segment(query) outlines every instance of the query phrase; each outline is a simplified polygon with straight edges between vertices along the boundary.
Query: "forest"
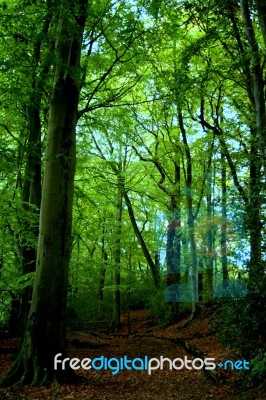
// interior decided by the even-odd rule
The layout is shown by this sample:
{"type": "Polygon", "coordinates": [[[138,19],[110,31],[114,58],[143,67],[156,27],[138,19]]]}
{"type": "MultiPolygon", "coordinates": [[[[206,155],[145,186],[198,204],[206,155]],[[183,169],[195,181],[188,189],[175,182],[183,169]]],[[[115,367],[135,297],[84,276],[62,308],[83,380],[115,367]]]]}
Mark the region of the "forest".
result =
{"type": "Polygon", "coordinates": [[[265,399],[266,357],[265,323],[266,277],[265,207],[266,157],[266,6],[264,0],[5,0],[0,3],[0,338],[0,399],[136,399],[265,399]],[[95,359],[127,356],[133,359],[131,369],[126,362],[116,374],[110,361],[102,372],[95,359]],[[86,371],[85,357],[95,357],[94,370],[86,371]],[[163,366],[149,367],[161,357],[168,357],[163,366]],[[215,360],[215,369],[208,369],[208,359],[215,360]],[[78,358],[83,360],[81,369],[75,368],[78,358]],[[185,366],[189,358],[194,370],[185,366]],[[69,362],[61,363],[67,357],[72,357],[69,362]]]}

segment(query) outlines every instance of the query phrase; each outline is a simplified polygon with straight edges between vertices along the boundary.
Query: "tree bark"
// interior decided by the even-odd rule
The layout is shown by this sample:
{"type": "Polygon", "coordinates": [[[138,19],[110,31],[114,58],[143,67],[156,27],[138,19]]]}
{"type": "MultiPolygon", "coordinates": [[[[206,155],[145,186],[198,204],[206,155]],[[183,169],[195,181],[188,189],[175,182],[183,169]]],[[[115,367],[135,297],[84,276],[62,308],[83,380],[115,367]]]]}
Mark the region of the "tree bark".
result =
{"type": "Polygon", "coordinates": [[[262,163],[260,150],[258,146],[259,142],[258,139],[257,130],[250,125],[250,148],[249,157],[250,179],[250,189],[248,194],[241,185],[237,173],[235,165],[232,159],[225,141],[223,137],[223,132],[221,128],[218,128],[209,124],[203,119],[201,119],[202,126],[212,130],[214,134],[218,135],[222,154],[226,157],[232,176],[235,185],[244,203],[246,214],[246,225],[249,232],[250,251],[249,274],[249,278],[250,288],[255,288],[260,281],[264,279],[264,265],[262,259],[261,247],[262,237],[262,228],[261,215],[262,197],[261,193],[262,189],[261,174],[261,169],[262,163]]]}
{"type": "Polygon", "coordinates": [[[16,360],[7,374],[1,381],[1,385],[22,384],[45,384],[49,382],[58,382],[66,371],[54,370],[53,362],[55,354],[60,353],[65,354],[65,338],[66,302],[68,275],[71,247],[72,209],[74,176],[75,170],[75,133],[79,95],[79,87],[80,61],[82,37],[86,19],[87,0],[79,0],[78,4],[71,0],[62,0],[58,26],[58,37],[55,50],[56,65],[53,91],[49,114],[45,169],[40,216],[36,276],[34,284],[32,301],[26,330],[20,352],[16,360]]]}
{"type": "Polygon", "coordinates": [[[108,255],[105,246],[105,218],[103,222],[102,235],[101,255],[101,257],[102,263],[100,267],[99,275],[98,294],[98,313],[101,314],[102,312],[102,305],[104,297],[104,287],[106,271],[106,266],[108,258],[108,255]]]}
{"type": "Polygon", "coordinates": [[[198,274],[197,253],[195,236],[194,217],[192,213],[192,202],[190,198],[187,198],[187,208],[188,206],[187,213],[188,221],[189,237],[191,256],[191,284],[192,306],[192,315],[193,317],[196,313],[198,309],[198,303],[199,299],[198,294],[198,274]]]}
{"type": "MultiPolygon", "coordinates": [[[[118,178],[117,190],[118,189],[117,195],[116,214],[115,238],[114,261],[114,278],[113,285],[114,283],[113,306],[113,314],[111,328],[111,332],[115,333],[119,330],[121,322],[120,321],[120,314],[121,310],[120,301],[120,272],[121,250],[122,214],[123,196],[123,183],[122,178],[119,173],[118,178]]],[[[119,168],[119,172],[121,173],[121,168],[119,168]]]]}
{"type": "MultiPolygon", "coordinates": [[[[264,167],[264,175],[266,178],[266,120],[265,97],[263,73],[262,61],[261,59],[259,46],[257,42],[255,33],[250,14],[249,0],[241,0],[240,5],[246,38],[248,42],[249,48],[251,55],[251,66],[250,64],[251,74],[252,90],[254,98],[256,121],[256,134],[257,148],[261,154],[262,164],[264,167]]],[[[259,8],[260,23],[262,24],[262,30],[265,29],[265,15],[263,15],[266,7],[258,0],[256,4],[259,8]]],[[[263,30],[263,36],[265,41],[265,31],[263,30]]]]}
{"type": "MultiPolygon", "coordinates": [[[[23,182],[21,198],[22,204],[26,214],[30,211],[35,215],[38,222],[41,202],[41,160],[42,156],[41,133],[41,104],[45,86],[46,78],[49,70],[50,64],[46,56],[42,62],[41,55],[43,40],[47,35],[49,28],[52,15],[51,6],[48,0],[47,9],[47,13],[42,27],[42,31],[35,41],[33,55],[33,68],[31,82],[31,90],[28,101],[27,108],[28,132],[28,139],[25,148],[25,170],[23,182]]],[[[21,271],[22,275],[35,271],[36,265],[36,254],[38,238],[38,229],[37,224],[28,223],[23,230],[23,236],[21,242],[21,271]],[[29,244],[28,235],[32,238],[29,244]]],[[[27,286],[22,293],[21,302],[16,319],[16,323],[13,327],[15,332],[10,331],[19,335],[24,334],[32,295],[32,286],[27,286]]],[[[18,153],[23,153],[23,147],[18,153]]]]}
{"type": "Polygon", "coordinates": [[[167,284],[168,288],[173,287],[173,293],[175,298],[170,299],[169,303],[170,309],[170,322],[176,322],[178,316],[179,306],[179,295],[180,273],[181,254],[180,233],[181,232],[177,230],[181,228],[180,211],[180,206],[179,202],[180,196],[180,192],[175,195],[171,196],[171,200],[168,212],[169,215],[168,220],[168,227],[167,236],[166,253],[167,275],[167,284]]]}
{"type": "Polygon", "coordinates": [[[221,248],[221,256],[222,270],[223,284],[223,288],[226,289],[228,285],[228,271],[227,248],[227,194],[226,173],[225,155],[222,151],[221,158],[221,182],[222,204],[222,215],[221,234],[221,238],[220,242],[221,248]]]}
{"type": "Polygon", "coordinates": [[[127,206],[128,212],[134,232],[137,238],[142,249],[144,255],[149,266],[151,270],[152,275],[155,287],[158,288],[160,285],[160,276],[158,267],[153,260],[148,249],[140,231],[137,225],[133,210],[133,208],[129,197],[124,187],[123,190],[123,195],[127,206]]]}
{"type": "MultiPolygon", "coordinates": [[[[247,225],[250,237],[250,250],[249,273],[249,277],[250,289],[256,291],[256,287],[264,280],[265,276],[264,267],[262,257],[262,251],[261,247],[262,241],[262,230],[263,228],[261,218],[261,209],[262,205],[260,177],[260,164],[258,151],[255,138],[255,143],[251,139],[250,164],[250,174],[249,185],[250,187],[249,204],[246,215],[247,217],[247,225]]],[[[252,133],[250,137],[254,137],[252,133]]]]}
{"type": "Polygon", "coordinates": [[[264,41],[264,45],[266,48],[266,5],[264,0],[255,0],[255,6],[257,10],[258,14],[258,17],[264,41]]]}
{"type": "Polygon", "coordinates": [[[208,173],[207,184],[207,194],[206,198],[207,202],[207,214],[208,220],[210,223],[207,230],[207,247],[208,247],[206,267],[207,283],[207,298],[212,298],[213,296],[213,278],[214,256],[214,232],[213,234],[214,229],[212,221],[213,214],[212,197],[212,191],[211,172],[208,173]]]}
{"type": "MultiPolygon", "coordinates": [[[[228,150],[223,137],[219,136],[222,149],[227,159],[235,185],[245,204],[245,209],[247,217],[247,227],[249,231],[250,243],[250,255],[249,270],[250,284],[255,288],[265,274],[261,257],[261,244],[262,232],[261,213],[262,197],[261,193],[263,186],[261,172],[262,167],[264,167],[264,178],[266,175],[266,127],[265,92],[265,82],[263,78],[263,50],[261,50],[256,38],[256,34],[251,17],[254,10],[253,5],[251,9],[249,0],[240,0],[239,9],[241,13],[244,30],[244,37],[242,41],[241,36],[242,28],[238,27],[237,20],[237,15],[238,9],[232,7],[229,11],[229,17],[233,27],[234,36],[236,40],[241,59],[245,80],[244,82],[251,106],[254,111],[254,119],[250,123],[250,152],[249,156],[250,170],[250,193],[246,193],[240,184],[237,175],[235,167],[228,150]]],[[[255,0],[254,5],[257,12],[265,48],[266,42],[266,10],[265,1],[261,0],[255,0]]],[[[214,133],[216,129],[212,129],[214,133]]]]}
{"type": "Polygon", "coordinates": [[[199,299],[198,292],[198,267],[197,252],[195,236],[195,218],[193,214],[192,187],[192,160],[190,150],[187,139],[186,132],[183,121],[183,117],[181,109],[178,109],[178,115],[179,125],[181,132],[184,146],[185,150],[186,160],[186,175],[185,179],[186,183],[186,199],[187,215],[187,219],[191,257],[191,299],[192,311],[191,316],[188,321],[194,317],[198,310],[198,303],[199,299]]]}
{"type": "MultiPolygon", "coordinates": [[[[25,176],[23,186],[22,199],[23,205],[26,210],[32,210],[38,218],[41,202],[41,129],[40,112],[41,98],[38,91],[38,99],[34,99],[31,95],[29,110],[28,108],[29,128],[29,136],[26,160],[25,176]]],[[[36,265],[36,253],[38,237],[38,227],[36,226],[33,230],[31,226],[25,230],[25,233],[29,232],[36,240],[36,244],[29,245],[25,239],[24,239],[21,250],[22,268],[22,275],[35,271],[36,265]]],[[[30,303],[32,295],[32,287],[29,286],[24,289],[22,295],[19,317],[18,321],[19,325],[18,329],[18,333],[21,334],[25,331],[27,319],[30,307],[30,303]]]]}

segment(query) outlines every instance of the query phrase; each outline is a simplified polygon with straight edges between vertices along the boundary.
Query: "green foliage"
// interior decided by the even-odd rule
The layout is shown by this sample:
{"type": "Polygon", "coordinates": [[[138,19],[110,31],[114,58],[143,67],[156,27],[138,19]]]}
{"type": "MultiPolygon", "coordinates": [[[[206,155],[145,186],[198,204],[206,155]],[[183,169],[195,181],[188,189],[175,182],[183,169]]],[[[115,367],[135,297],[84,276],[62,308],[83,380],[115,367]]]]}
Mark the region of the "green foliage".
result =
{"type": "MultiPolygon", "coordinates": [[[[223,2],[211,1],[206,4],[199,0],[177,1],[148,0],[112,2],[108,0],[91,3],[85,31],[81,59],[82,76],[77,135],[77,163],[73,217],[72,258],[68,299],[70,309],[74,309],[80,320],[96,319],[100,314],[110,318],[112,312],[114,256],[116,250],[115,225],[117,182],[116,171],[120,162],[123,166],[121,174],[131,200],[136,220],[151,256],[162,251],[161,270],[166,270],[165,253],[171,200],[175,194],[180,207],[181,272],[190,274],[192,267],[186,198],[192,199],[198,262],[204,271],[210,253],[216,268],[216,286],[222,284],[221,263],[221,227],[224,221],[221,215],[221,164],[219,160],[222,137],[228,149],[226,164],[227,249],[229,278],[237,278],[250,255],[250,234],[243,220],[251,215],[250,208],[245,206],[242,195],[236,187],[236,180],[249,200],[252,132],[256,124],[253,104],[250,100],[249,54],[238,8],[224,7],[223,2]],[[178,109],[182,111],[191,156],[192,184],[188,188],[186,146],[182,141],[178,109]],[[106,270],[101,309],[97,297],[100,272],[104,265],[106,270]],[[212,208],[211,216],[206,214],[208,189],[212,208]],[[206,187],[207,174],[211,174],[210,190],[206,187]],[[213,245],[209,243],[210,232],[213,237],[213,245]]],[[[21,201],[25,176],[29,127],[29,110],[37,109],[41,116],[42,143],[46,142],[47,114],[55,65],[53,48],[57,38],[56,29],[59,3],[12,0],[1,4],[0,47],[1,52],[0,81],[1,94],[0,125],[0,253],[3,260],[0,285],[2,318],[7,319],[11,300],[9,291],[19,296],[24,288],[32,284],[34,274],[21,277],[19,254],[21,247],[35,247],[38,222],[37,210],[21,201]]],[[[155,291],[142,251],[135,237],[124,203],[120,243],[121,257],[121,309],[149,307],[156,321],[160,323],[168,321],[169,307],[164,299],[163,290],[155,291]]],[[[260,348],[260,335],[263,329],[265,290],[261,285],[244,299],[222,301],[223,317],[219,320],[220,336],[238,348],[240,352],[255,357],[260,348]]],[[[254,25],[261,48],[264,44],[255,13],[254,25]]],[[[74,67],[70,72],[75,81],[79,71],[74,67]]]]}
{"type": "Polygon", "coordinates": [[[153,284],[150,280],[146,282],[140,281],[139,280],[132,284],[128,289],[126,293],[130,295],[128,296],[129,300],[129,305],[127,301],[124,303],[126,307],[130,307],[131,310],[138,309],[143,309],[147,307],[147,299],[149,298],[150,294],[152,291],[153,284]]]}
{"type": "Polygon", "coordinates": [[[251,371],[249,378],[253,384],[255,384],[259,382],[265,382],[266,376],[266,352],[260,352],[256,357],[252,359],[250,363],[251,371]]]}
{"type": "Polygon", "coordinates": [[[70,320],[73,313],[73,315],[75,320],[82,321],[91,321],[103,319],[110,319],[112,311],[112,299],[110,295],[105,297],[106,299],[100,310],[99,307],[96,288],[93,290],[86,288],[82,288],[71,298],[69,298],[68,305],[69,315],[70,313],[70,320]]]}
{"type": "Polygon", "coordinates": [[[149,296],[147,299],[147,305],[150,311],[152,317],[153,317],[156,324],[161,324],[168,323],[170,319],[170,315],[169,306],[165,301],[163,293],[163,290],[159,290],[157,291],[153,291],[149,296]]]}
{"type": "Polygon", "coordinates": [[[224,341],[228,345],[233,347],[239,354],[247,359],[255,357],[259,352],[265,352],[265,329],[266,311],[265,307],[266,297],[266,282],[260,282],[255,290],[249,292],[247,296],[242,299],[224,300],[220,302],[221,306],[221,314],[214,324],[215,329],[218,333],[218,337],[224,341]]]}

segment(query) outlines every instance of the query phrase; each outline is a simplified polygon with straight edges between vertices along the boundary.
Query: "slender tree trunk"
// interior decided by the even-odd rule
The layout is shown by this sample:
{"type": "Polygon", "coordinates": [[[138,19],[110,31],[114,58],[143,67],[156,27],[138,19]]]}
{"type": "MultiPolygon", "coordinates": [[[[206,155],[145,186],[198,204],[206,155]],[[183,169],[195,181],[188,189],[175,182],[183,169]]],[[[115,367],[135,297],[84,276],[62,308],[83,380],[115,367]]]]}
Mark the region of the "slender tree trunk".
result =
{"type": "MultiPolygon", "coordinates": [[[[266,120],[265,97],[265,83],[263,77],[263,61],[257,40],[251,17],[251,12],[248,0],[240,0],[240,6],[245,33],[250,53],[250,60],[251,82],[247,84],[251,85],[254,102],[256,126],[256,130],[251,127],[250,181],[249,209],[247,211],[248,223],[248,227],[250,235],[250,241],[251,253],[249,267],[250,289],[255,291],[258,284],[264,279],[265,275],[261,254],[262,229],[261,216],[261,192],[262,188],[261,175],[261,168],[264,167],[264,179],[266,176],[266,120]]],[[[258,13],[260,25],[265,45],[265,23],[266,19],[265,14],[265,6],[262,1],[258,0],[255,3],[258,13]]]]}
{"type": "Polygon", "coordinates": [[[264,0],[255,0],[255,6],[257,9],[260,26],[262,33],[264,41],[264,45],[266,48],[266,5],[264,0]]]}
{"type": "Polygon", "coordinates": [[[120,295],[121,297],[120,288],[120,270],[121,252],[121,248],[122,216],[123,194],[123,185],[122,178],[118,175],[118,188],[116,210],[116,219],[115,238],[115,242],[114,261],[115,265],[114,270],[114,279],[113,284],[114,284],[113,307],[113,315],[111,327],[111,332],[115,333],[119,330],[120,326],[120,295]]]}
{"type": "MultiPolygon", "coordinates": [[[[251,122],[250,133],[251,131],[250,140],[251,145],[250,156],[250,192],[248,195],[239,182],[235,166],[232,160],[223,137],[219,136],[221,146],[229,165],[235,185],[245,204],[245,210],[247,217],[247,226],[250,237],[250,256],[249,271],[250,283],[252,287],[256,288],[257,284],[265,276],[263,265],[261,258],[261,239],[262,235],[261,212],[261,196],[262,184],[261,169],[264,165],[264,177],[266,173],[266,123],[265,100],[265,82],[263,78],[263,59],[260,55],[264,53],[259,47],[256,36],[251,17],[251,9],[249,4],[249,0],[240,0],[240,7],[245,35],[245,40],[241,40],[241,31],[238,27],[236,9],[232,7],[229,11],[229,17],[233,27],[234,34],[240,55],[245,78],[245,85],[251,108],[254,109],[254,121],[251,122]]],[[[265,48],[266,40],[266,16],[265,12],[266,8],[264,0],[255,0],[254,5],[257,11],[265,48]]],[[[216,134],[214,126],[212,129],[216,134]]]]}
{"type": "MultiPolygon", "coordinates": [[[[264,167],[264,175],[266,178],[266,120],[265,97],[265,84],[263,76],[263,62],[261,59],[259,46],[257,42],[255,33],[251,18],[251,14],[248,0],[240,0],[240,5],[246,38],[248,42],[249,48],[251,55],[251,73],[252,91],[254,99],[257,133],[256,131],[257,148],[261,156],[262,164],[264,167]]],[[[256,1],[256,5],[258,8],[260,25],[261,25],[264,40],[265,42],[265,24],[266,18],[264,14],[266,8],[261,1],[256,1]]]]}
{"type": "Polygon", "coordinates": [[[100,268],[99,277],[98,297],[99,305],[99,310],[101,310],[101,305],[103,301],[103,295],[105,279],[106,271],[106,264],[108,259],[108,255],[105,249],[103,249],[102,252],[102,264],[100,268]]]}
{"type": "MultiPolygon", "coordinates": [[[[41,202],[41,130],[40,111],[41,99],[38,94],[37,106],[33,98],[30,101],[31,104],[28,111],[29,125],[29,139],[28,143],[25,176],[22,196],[22,200],[25,210],[32,210],[38,219],[41,202]]],[[[34,244],[23,243],[21,248],[22,266],[22,275],[35,271],[36,265],[36,253],[38,237],[38,227],[36,226],[32,231],[32,226],[25,230],[30,233],[31,236],[36,239],[36,243],[34,244]]],[[[20,335],[25,331],[27,319],[30,307],[30,303],[32,295],[32,287],[26,287],[23,291],[22,295],[19,319],[18,318],[20,335]]]]}
{"type": "MultiPolygon", "coordinates": [[[[36,255],[38,236],[38,228],[37,224],[41,201],[41,134],[40,105],[41,99],[39,93],[36,100],[33,95],[29,98],[30,105],[28,109],[29,135],[26,152],[26,159],[25,174],[23,182],[22,196],[21,197],[22,205],[26,213],[32,212],[36,219],[35,224],[31,222],[25,224],[23,231],[23,237],[21,238],[20,257],[21,271],[22,275],[35,271],[36,265],[36,255]]],[[[13,322],[10,325],[10,331],[11,335],[22,335],[25,330],[32,294],[32,287],[28,286],[23,290],[19,308],[12,307],[12,312],[10,316],[13,322]],[[17,314],[15,317],[15,310],[17,310],[17,314]]]]}
{"type": "Polygon", "coordinates": [[[127,283],[126,304],[127,306],[127,322],[128,334],[132,333],[131,332],[131,293],[132,275],[132,248],[130,245],[129,254],[128,264],[127,283]]]}
{"type": "Polygon", "coordinates": [[[11,304],[9,318],[8,326],[9,334],[11,337],[15,337],[19,336],[20,332],[19,328],[20,328],[19,322],[18,319],[21,303],[21,299],[15,294],[11,291],[10,292],[11,299],[11,304]]]}
{"type": "Polygon", "coordinates": [[[105,246],[105,220],[103,221],[102,236],[102,245],[101,252],[102,250],[101,260],[102,258],[102,263],[100,267],[99,276],[98,295],[98,311],[100,315],[102,312],[102,306],[104,295],[103,297],[104,291],[104,287],[106,271],[106,266],[108,258],[108,255],[105,246]]]}
{"type": "Polygon", "coordinates": [[[228,272],[227,249],[227,194],[226,171],[225,156],[222,151],[221,156],[221,182],[222,204],[222,214],[221,235],[221,239],[220,243],[221,247],[221,256],[222,270],[223,284],[223,288],[226,289],[228,285],[228,272]]]}
{"type": "Polygon", "coordinates": [[[158,267],[154,261],[153,260],[148,249],[141,233],[136,222],[136,220],[134,214],[132,205],[129,197],[124,187],[123,188],[123,195],[127,206],[128,212],[134,232],[142,249],[143,253],[150,268],[152,275],[155,287],[158,288],[160,285],[160,276],[158,267]]]}
{"type": "MultiPolygon", "coordinates": [[[[202,301],[203,299],[203,275],[202,271],[201,274],[199,271],[198,276],[198,289],[199,297],[199,301],[202,301]]],[[[199,270],[201,266],[200,265],[200,261],[199,264],[199,270]]]]}
{"type": "MultiPolygon", "coordinates": [[[[42,34],[39,36],[34,44],[33,61],[34,65],[32,75],[31,93],[29,97],[27,109],[28,131],[28,139],[26,144],[25,161],[25,170],[23,182],[21,201],[26,213],[30,211],[36,216],[36,222],[39,218],[39,214],[41,202],[41,159],[42,155],[41,136],[41,119],[40,115],[41,109],[41,103],[44,91],[46,78],[50,65],[50,60],[48,63],[47,56],[42,62],[41,57],[42,40],[47,36],[52,15],[51,6],[48,1],[47,5],[48,9],[42,28],[42,34]]],[[[38,226],[31,223],[24,228],[24,234],[22,239],[21,252],[21,269],[22,275],[35,271],[36,265],[36,255],[38,236],[38,226]],[[29,244],[28,237],[29,235],[31,239],[29,244]]],[[[22,335],[25,330],[32,294],[32,287],[28,286],[23,291],[15,328],[17,334],[22,335]]]]}
{"type": "Polygon", "coordinates": [[[198,300],[199,302],[198,293],[198,274],[197,253],[195,236],[194,217],[192,213],[192,202],[190,196],[187,200],[187,205],[188,209],[187,212],[188,220],[189,238],[191,257],[191,283],[192,313],[191,317],[192,319],[197,312],[198,310],[198,300]]]}
{"type": "Polygon", "coordinates": [[[208,246],[207,258],[206,269],[207,269],[206,273],[207,277],[207,298],[212,298],[213,296],[213,279],[214,257],[214,237],[213,233],[214,229],[212,220],[213,215],[212,196],[212,191],[211,172],[208,173],[207,182],[207,217],[210,224],[209,225],[207,231],[207,248],[208,246]]]}
{"type": "Polygon", "coordinates": [[[261,206],[261,196],[260,173],[260,165],[261,165],[256,144],[256,138],[254,138],[255,142],[251,140],[250,168],[250,180],[249,178],[250,187],[249,206],[247,210],[247,223],[250,236],[250,251],[249,274],[250,285],[252,290],[256,290],[257,285],[261,283],[265,276],[262,258],[262,249],[261,251],[262,236],[261,206]]]}
{"type": "Polygon", "coordinates": [[[198,269],[197,252],[195,236],[195,225],[194,227],[195,219],[193,212],[192,189],[192,160],[188,143],[181,110],[179,108],[178,113],[179,124],[180,128],[185,149],[186,161],[186,196],[187,218],[188,230],[189,234],[189,238],[191,257],[191,300],[192,312],[190,317],[187,322],[188,322],[194,317],[198,310],[198,269]]]}
{"type": "Polygon", "coordinates": [[[53,91],[49,114],[46,158],[40,217],[36,275],[33,291],[33,296],[26,330],[19,355],[6,376],[2,379],[1,384],[45,384],[49,382],[56,382],[65,375],[66,371],[54,370],[53,360],[56,353],[65,353],[66,301],[69,264],[71,251],[72,206],[75,165],[75,133],[79,95],[80,56],[83,30],[86,22],[86,12],[87,2],[82,0],[77,3],[71,0],[63,0],[58,25],[58,39],[56,45],[56,65],[53,91]]]}
{"type": "Polygon", "coordinates": [[[168,213],[169,214],[168,221],[167,241],[166,248],[167,279],[167,285],[170,290],[171,286],[173,288],[172,292],[174,298],[169,300],[170,312],[170,321],[173,322],[177,321],[179,306],[179,294],[180,274],[181,250],[180,237],[180,233],[179,229],[181,225],[180,216],[179,194],[171,196],[171,200],[168,213]]]}

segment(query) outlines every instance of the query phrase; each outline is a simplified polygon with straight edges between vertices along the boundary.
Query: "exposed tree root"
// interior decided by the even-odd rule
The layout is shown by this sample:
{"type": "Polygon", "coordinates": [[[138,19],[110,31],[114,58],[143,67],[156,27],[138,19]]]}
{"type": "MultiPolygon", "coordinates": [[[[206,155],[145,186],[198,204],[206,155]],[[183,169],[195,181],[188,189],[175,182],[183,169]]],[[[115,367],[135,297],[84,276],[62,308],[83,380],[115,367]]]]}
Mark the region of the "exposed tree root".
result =
{"type": "Polygon", "coordinates": [[[54,370],[52,364],[51,368],[42,368],[34,357],[30,358],[26,362],[21,354],[21,352],[5,376],[0,379],[0,387],[22,386],[26,385],[33,386],[46,386],[52,384],[59,386],[64,383],[76,383],[79,381],[79,377],[75,373],[70,367],[63,370],[54,370]]]}
{"type": "Polygon", "coordinates": [[[198,304],[191,313],[189,317],[185,322],[183,325],[183,328],[187,327],[194,318],[199,314],[200,310],[198,304]]]}
{"type": "MultiPolygon", "coordinates": [[[[194,347],[190,346],[186,340],[183,340],[182,346],[191,354],[202,359],[207,358],[205,354],[199,350],[194,347]]],[[[217,383],[221,383],[223,379],[222,375],[219,372],[214,369],[215,370],[208,370],[204,368],[204,373],[210,378],[217,383]]]]}

